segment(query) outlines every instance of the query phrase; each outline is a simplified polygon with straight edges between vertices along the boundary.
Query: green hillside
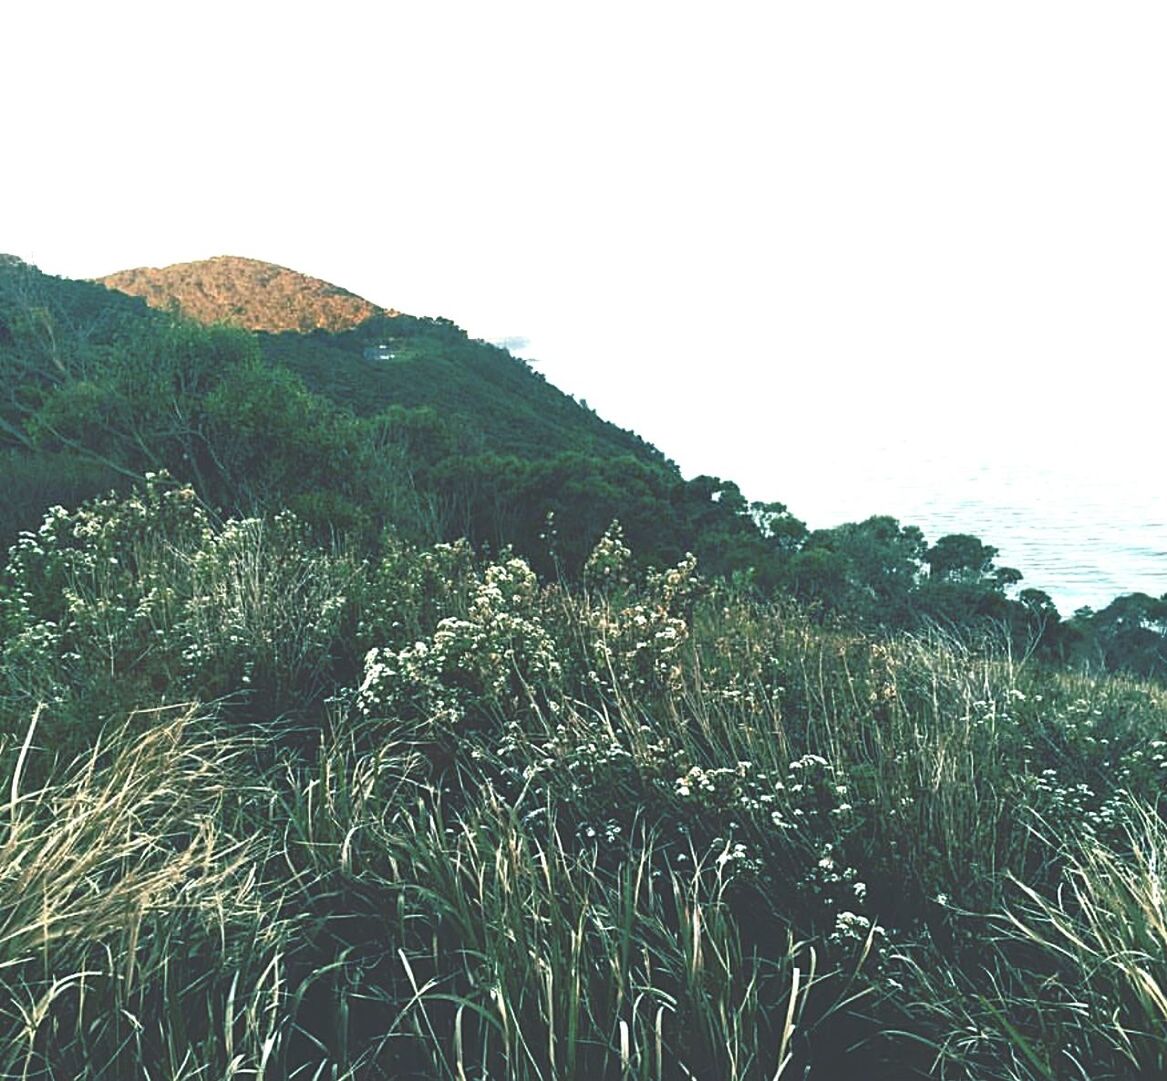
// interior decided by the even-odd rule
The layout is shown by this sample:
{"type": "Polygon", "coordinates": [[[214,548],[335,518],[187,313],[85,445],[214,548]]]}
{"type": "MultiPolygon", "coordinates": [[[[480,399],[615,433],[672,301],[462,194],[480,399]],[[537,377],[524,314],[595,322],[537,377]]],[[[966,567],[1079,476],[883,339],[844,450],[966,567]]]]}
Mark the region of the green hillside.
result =
{"type": "MultiPolygon", "coordinates": [[[[207,505],[223,515],[293,508],[317,529],[359,535],[373,545],[386,527],[418,540],[452,540],[465,535],[477,545],[517,545],[547,573],[577,574],[588,551],[613,518],[621,518],[644,560],[666,561],[693,549],[726,566],[725,553],[752,546],[762,560],[770,547],[734,488],[706,477],[688,483],[658,450],[591,413],[502,349],[478,342],[447,321],[380,314],[340,333],[254,333],[225,326],[205,327],[172,314],[156,292],[151,306],[99,285],[50,277],[17,260],[0,268],[0,453],[8,480],[0,507],[0,542],[35,526],[47,506],[81,499],[163,469],[190,484],[207,505]]],[[[180,267],[186,295],[240,299],[265,264],[223,259],[180,267]]],[[[298,318],[288,293],[289,276],[334,299],[334,287],[281,270],[277,311],[256,296],[252,308],[265,320],[298,318]]],[[[145,271],[135,273],[139,288],[153,281],[145,271]]]]}
{"type": "Polygon", "coordinates": [[[451,321],[400,316],[376,316],[345,332],[259,334],[260,345],[266,357],[295,371],[311,389],[349,407],[359,415],[372,415],[392,405],[433,408],[457,430],[472,449],[535,459],[571,452],[607,457],[631,454],[646,461],[665,464],[662,453],[634,435],[608,423],[547,382],[537,370],[498,347],[470,338],[451,321]]]}
{"type": "Polygon", "coordinates": [[[504,350],[471,338],[449,321],[394,314],[319,280],[259,262],[225,257],[158,271],[140,270],[123,277],[148,293],[151,305],[96,284],[53,278],[11,257],[0,263],[0,463],[6,482],[0,494],[0,544],[7,545],[57,503],[69,506],[110,488],[126,492],[147,474],[164,472],[188,484],[217,517],[293,511],[321,537],[341,537],[374,551],[388,533],[418,543],[467,539],[478,552],[514,549],[545,579],[577,580],[596,542],[615,519],[641,565],[669,565],[694,552],[706,574],[745,581],[762,596],[792,596],[823,620],[842,618],[865,629],[921,631],[938,625],[957,635],[1005,632],[1019,652],[1152,674],[1167,671],[1167,600],[1137,595],[1118,599],[1102,611],[1064,622],[1044,592],[1024,588],[1022,571],[997,565],[994,547],[964,533],[932,540],[888,515],[811,532],[781,504],[749,504],[731,481],[702,476],[686,480],[660,451],[593,414],[504,350]],[[328,317],[340,329],[270,332],[224,325],[244,311],[257,326],[294,327],[328,317]],[[181,306],[225,321],[207,326],[175,314],[181,306]]]}

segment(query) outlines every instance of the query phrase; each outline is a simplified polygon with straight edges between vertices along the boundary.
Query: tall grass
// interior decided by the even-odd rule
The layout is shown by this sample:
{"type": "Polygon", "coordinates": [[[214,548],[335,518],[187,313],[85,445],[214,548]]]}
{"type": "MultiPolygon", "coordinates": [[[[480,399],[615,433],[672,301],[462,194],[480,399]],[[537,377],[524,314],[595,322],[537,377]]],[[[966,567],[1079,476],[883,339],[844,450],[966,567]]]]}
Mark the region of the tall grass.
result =
{"type": "Polygon", "coordinates": [[[414,996],[397,1024],[428,1048],[427,1074],[434,1077],[594,1078],[786,1077],[814,978],[814,953],[787,936],[768,957],[744,944],[716,867],[692,861],[682,869],[660,865],[651,835],[639,836],[632,858],[610,873],[599,866],[594,853],[576,852],[550,829],[542,841],[532,838],[508,809],[495,801],[450,829],[434,808],[423,804],[401,821],[394,843],[406,881],[407,915],[400,958],[414,996]]]}
{"type": "Polygon", "coordinates": [[[814,624],[801,610],[700,581],[691,563],[637,578],[613,534],[582,590],[542,585],[515,559],[479,567],[465,546],[420,553],[392,544],[376,564],[313,548],[293,521],[208,524],[181,495],[158,495],[55,516],[12,554],[3,600],[0,846],[0,1077],[654,1079],[1159,1077],[1167,1070],[1167,927],[1161,878],[1167,843],[1156,800],[1167,761],[1167,695],[1147,682],[1038,668],[988,641],[970,644],[942,635],[881,640],[814,624]],[[179,524],[150,532],[155,513],[179,524]]]}
{"type": "Polygon", "coordinates": [[[8,800],[0,809],[0,1027],[0,1075],[16,1077],[137,1077],[146,1065],[166,1077],[260,1076],[281,1036],[282,1020],[269,1006],[281,980],[279,929],[270,923],[255,872],[261,842],[240,829],[241,794],[249,783],[240,768],[244,747],[194,734],[198,716],[186,708],[134,715],[125,726],[105,732],[90,751],[39,788],[24,787],[21,776],[36,733],[34,714],[23,746],[6,773],[8,800]]]}

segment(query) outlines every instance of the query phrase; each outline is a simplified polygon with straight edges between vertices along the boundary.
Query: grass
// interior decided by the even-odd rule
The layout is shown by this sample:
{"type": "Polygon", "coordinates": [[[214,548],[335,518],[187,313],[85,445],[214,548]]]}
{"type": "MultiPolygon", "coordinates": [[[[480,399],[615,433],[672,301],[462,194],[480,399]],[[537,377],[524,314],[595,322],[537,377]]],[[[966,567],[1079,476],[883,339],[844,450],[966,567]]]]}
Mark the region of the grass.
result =
{"type": "Polygon", "coordinates": [[[35,714],[10,773],[10,798],[0,811],[5,828],[0,857],[0,981],[4,990],[0,1063],[4,1076],[132,1076],[145,1061],[172,1077],[194,1077],[211,1067],[228,1077],[238,1056],[259,1062],[272,1036],[272,1019],[262,1000],[279,971],[278,953],[254,873],[258,842],[241,829],[240,796],[248,782],[238,773],[244,747],[192,733],[198,716],[188,709],[134,715],[126,725],[103,735],[89,752],[44,786],[22,791],[21,772],[35,734],[35,714]]]}
{"type": "Polygon", "coordinates": [[[995,646],[938,635],[877,640],[814,624],[800,610],[701,582],[687,564],[631,585],[620,573],[584,591],[538,585],[510,561],[476,569],[464,550],[388,548],[377,566],[313,548],[290,523],[192,523],[155,537],[140,523],[187,511],[181,498],[154,509],[111,502],[58,520],[9,562],[0,673],[0,1077],[597,1079],[956,1078],[1152,1078],[1167,1070],[1167,834],[1156,805],[1167,753],[1167,695],[1148,682],[1038,667],[995,646]]]}

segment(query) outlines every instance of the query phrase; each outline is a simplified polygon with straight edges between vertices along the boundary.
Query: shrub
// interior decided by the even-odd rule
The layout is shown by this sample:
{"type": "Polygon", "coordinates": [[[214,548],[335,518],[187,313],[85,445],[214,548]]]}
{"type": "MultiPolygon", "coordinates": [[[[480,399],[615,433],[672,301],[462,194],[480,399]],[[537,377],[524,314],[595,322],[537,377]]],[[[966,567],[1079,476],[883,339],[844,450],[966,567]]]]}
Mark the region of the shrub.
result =
{"type": "Polygon", "coordinates": [[[58,506],[49,511],[37,532],[22,534],[10,551],[0,603],[3,638],[0,678],[9,728],[16,725],[40,702],[46,706],[43,734],[52,733],[62,749],[85,744],[104,720],[139,706],[187,696],[173,631],[190,591],[186,554],[210,537],[210,522],[190,489],[176,486],[165,477],[151,475],[143,488],[124,498],[111,495],[94,499],[72,513],[58,506]]]}
{"type": "Polygon", "coordinates": [[[338,680],[354,674],[352,600],[364,568],[343,553],[318,548],[298,520],[286,513],[267,521],[246,518],[215,527],[191,489],[152,474],[141,489],[124,498],[111,495],[88,502],[74,512],[53,508],[37,532],[23,534],[10,553],[0,605],[0,625],[4,630],[0,687],[11,726],[40,702],[47,708],[43,728],[64,749],[86,745],[104,720],[133,709],[173,700],[230,698],[255,716],[301,711],[319,702],[338,680]]]}
{"type": "Polygon", "coordinates": [[[366,656],[364,675],[358,698],[358,707],[365,715],[377,715],[404,720],[436,720],[454,727],[522,709],[529,701],[534,687],[548,694],[561,679],[556,644],[540,620],[538,583],[526,562],[513,558],[488,566],[472,592],[465,618],[449,616],[440,620],[431,636],[398,651],[374,647],[366,656]]]}
{"type": "Polygon", "coordinates": [[[172,632],[180,648],[188,692],[207,699],[241,692],[250,714],[263,717],[301,711],[321,701],[340,679],[353,673],[349,642],[355,621],[351,593],[358,592],[362,566],[339,551],[326,551],[313,544],[305,525],[286,512],[269,519],[232,520],[204,536],[200,545],[185,555],[189,589],[172,632]]]}

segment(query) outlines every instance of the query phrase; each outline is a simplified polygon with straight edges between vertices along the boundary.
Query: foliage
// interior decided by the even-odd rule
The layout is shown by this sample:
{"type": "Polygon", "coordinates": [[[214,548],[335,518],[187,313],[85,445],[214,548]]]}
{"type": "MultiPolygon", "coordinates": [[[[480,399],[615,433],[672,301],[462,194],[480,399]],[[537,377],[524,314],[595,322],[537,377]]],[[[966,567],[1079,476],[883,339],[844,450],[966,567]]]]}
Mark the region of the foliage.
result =
{"type": "Polygon", "coordinates": [[[357,704],[360,712],[409,720],[430,719],[455,727],[481,714],[492,716],[513,712],[523,704],[533,685],[552,693],[559,681],[560,666],[553,641],[540,624],[535,613],[539,590],[535,576],[521,559],[511,559],[488,566],[469,597],[465,619],[449,615],[438,622],[431,636],[398,650],[374,648],[368,652],[357,704]]]}
{"type": "Polygon", "coordinates": [[[807,602],[831,609],[853,612],[863,621],[901,627],[908,623],[909,596],[918,579],[921,561],[927,546],[920,529],[912,526],[902,526],[893,517],[877,516],[860,523],[849,523],[827,530],[818,530],[808,536],[799,555],[792,561],[790,575],[795,595],[807,602]]]}
{"type": "Polygon", "coordinates": [[[0,508],[0,544],[10,544],[56,501],[71,504],[114,487],[124,492],[147,472],[166,471],[188,485],[215,516],[264,516],[291,508],[320,538],[346,537],[371,555],[387,529],[414,543],[469,541],[478,552],[512,549],[543,579],[578,580],[588,556],[611,521],[619,518],[638,567],[673,565],[692,552],[707,577],[734,580],[764,596],[793,595],[824,621],[892,633],[938,626],[967,639],[1005,629],[1016,653],[1161,676],[1167,669],[1162,599],[1131,597],[1064,623],[1046,594],[1018,587],[1020,572],[995,565],[996,549],[967,534],[949,534],[930,546],[917,528],[884,515],[811,532],[780,503],[749,503],[733,482],[702,475],[686,481],[661,453],[548,385],[535,369],[496,347],[471,340],[448,320],[379,315],[344,333],[249,334],[233,328],[198,326],[93,284],[53,279],[14,259],[0,266],[0,461],[10,477],[0,508]]]}
{"type": "Polygon", "coordinates": [[[473,340],[448,320],[403,316],[374,318],[343,334],[260,334],[257,339],[266,357],[300,376],[311,390],[353,410],[359,416],[371,417],[393,409],[430,409],[443,419],[468,453],[488,451],[529,461],[575,453],[598,459],[627,456],[662,465],[665,457],[641,439],[612,425],[547,383],[539,371],[495,345],[473,340]],[[393,357],[371,360],[365,351],[384,345],[393,357]]]}
{"type": "Polygon", "coordinates": [[[0,594],[0,1076],[29,1077],[639,1078],[952,1077],[985,1079],[1158,1077],[1165,1071],[1162,782],[1167,763],[1167,694],[1159,681],[1167,665],[1167,600],[1136,594],[1067,621],[979,538],[954,533],[930,546],[918,529],[885,516],[810,532],[780,504],[750,504],[731,481],[682,477],[660,454],[547,386],[528,366],[438,320],[378,319],[343,335],[261,336],[188,324],[87,284],[61,282],[0,259],[0,461],[7,483],[1,526],[12,540],[0,594]]]}
{"type": "MultiPolygon", "coordinates": [[[[753,584],[700,576],[695,558],[644,569],[616,523],[582,561],[582,585],[541,579],[512,551],[482,560],[467,543],[418,547],[390,533],[374,556],[323,544],[291,513],[215,520],[187,486],[157,475],[138,492],[52,513],[12,549],[4,579],[0,778],[4,852],[0,1074],[32,1077],[117,1075],[555,1078],[982,1077],[1152,1076],[1163,1067],[1155,872],[1163,846],[1154,806],[1167,758],[1167,694],[1150,682],[1059,670],[1013,652],[1007,633],[972,641],[936,630],[876,637],[760,595],[753,584]]],[[[844,535],[838,555],[851,559],[879,541],[902,553],[914,538],[883,523],[844,535]]]]}
{"type": "Polygon", "coordinates": [[[351,632],[349,594],[363,570],[354,560],[316,548],[303,525],[287,514],[269,520],[243,519],[215,527],[190,488],[151,474],[143,488],[127,498],[98,498],[72,513],[54,507],[36,533],[23,534],[11,552],[0,598],[0,708],[13,720],[38,705],[45,710],[41,725],[62,752],[90,742],[95,726],[130,710],[192,697],[208,700],[231,695],[244,710],[266,714],[300,710],[324,696],[336,672],[352,672],[355,663],[344,640],[351,632]]]}
{"type": "Polygon", "coordinates": [[[1167,676],[1167,594],[1158,600],[1140,592],[1119,597],[1097,613],[1077,613],[1073,624],[1082,631],[1085,641],[1079,649],[1086,650],[1108,670],[1129,670],[1144,675],[1167,676]]]}
{"type": "Polygon", "coordinates": [[[12,447],[0,452],[0,475],[5,479],[0,494],[0,547],[6,548],[22,532],[36,531],[48,506],[74,506],[98,492],[128,489],[129,479],[105,465],[80,458],[69,452],[49,452],[12,447]]]}

